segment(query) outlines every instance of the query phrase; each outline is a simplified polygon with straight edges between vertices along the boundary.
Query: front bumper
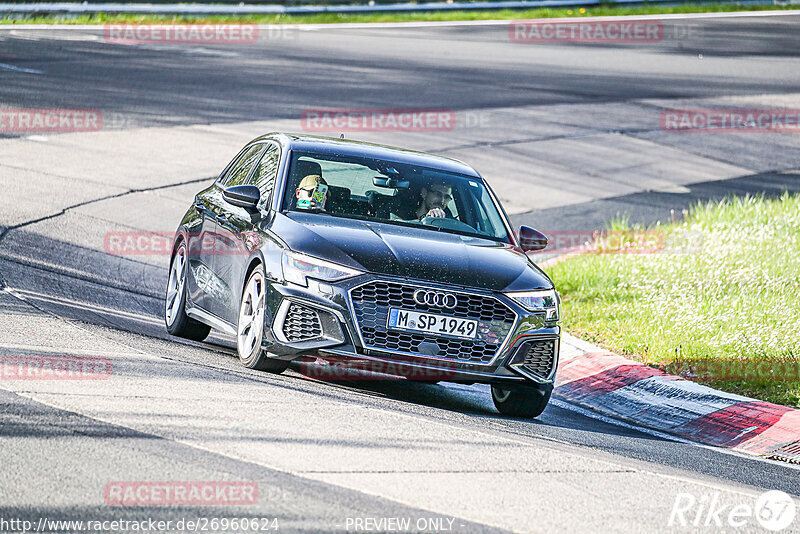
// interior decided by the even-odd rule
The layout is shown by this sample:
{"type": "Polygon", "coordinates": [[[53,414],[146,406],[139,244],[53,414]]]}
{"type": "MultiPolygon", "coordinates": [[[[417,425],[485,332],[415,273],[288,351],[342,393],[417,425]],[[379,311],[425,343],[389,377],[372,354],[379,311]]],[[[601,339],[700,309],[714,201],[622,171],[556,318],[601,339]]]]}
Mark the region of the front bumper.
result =
{"type": "MultiPolygon", "coordinates": [[[[315,356],[331,362],[346,362],[352,367],[377,373],[424,381],[440,381],[551,385],[554,380],[558,361],[560,328],[556,323],[546,323],[543,315],[529,312],[504,295],[482,290],[402,279],[362,275],[341,282],[325,283],[309,279],[309,288],[288,283],[272,283],[268,289],[267,300],[269,305],[265,320],[264,348],[274,356],[283,359],[294,359],[305,356],[315,356]],[[484,299],[496,308],[507,308],[505,327],[498,321],[479,322],[483,333],[494,344],[482,353],[458,348],[467,345],[456,340],[439,338],[440,344],[415,342],[423,336],[401,335],[389,330],[400,343],[377,345],[373,330],[362,331],[365,311],[354,304],[353,291],[378,285],[423,287],[456,293],[461,298],[484,299]],[[439,351],[436,345],[453,349],[439,351]]],[[[369,325],[381,329],[382,316],[369,325]]]]}

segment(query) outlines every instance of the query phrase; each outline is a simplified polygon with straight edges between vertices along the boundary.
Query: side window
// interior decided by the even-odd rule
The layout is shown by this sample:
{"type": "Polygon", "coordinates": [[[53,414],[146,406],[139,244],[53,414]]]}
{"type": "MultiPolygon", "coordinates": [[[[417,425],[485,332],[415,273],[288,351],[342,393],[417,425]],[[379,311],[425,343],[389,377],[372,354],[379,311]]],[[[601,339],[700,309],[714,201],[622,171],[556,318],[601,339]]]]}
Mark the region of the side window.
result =
{"type": "Polygon", "coordinates": [[[264,148],[264,144],[257,144],[244,152],[237,162],[230,170],[223,180],[221,185],[225,188],[245,184],[250,171],[258,160],[258,158],[264,148]]]}
{"type": "Polygon", "coordinates": [[[261,193],[260,208],[264,208],[270,200],[277,176],[280,159],[280,151],[278,146],[270,143],[249,183],[258,187],[261,193]]]}

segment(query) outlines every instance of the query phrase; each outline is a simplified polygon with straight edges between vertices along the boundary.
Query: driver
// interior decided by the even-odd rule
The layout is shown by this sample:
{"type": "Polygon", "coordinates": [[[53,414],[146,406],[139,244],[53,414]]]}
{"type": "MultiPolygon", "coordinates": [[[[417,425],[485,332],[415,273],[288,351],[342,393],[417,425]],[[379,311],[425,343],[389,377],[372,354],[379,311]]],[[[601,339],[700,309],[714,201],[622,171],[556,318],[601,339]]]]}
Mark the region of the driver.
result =
{"type": "Polygon", "coordinates": [[[309,174],[302,179],[296,190],[297,203],[296,208],[302,210],[318,210],[325,211],[325,205],[330,193],[326,192],[321,202],[316,202],[318,201],[312,197],[319,183],[327,186],[327,182],[323,179],[321,175],[315,174],[309,174]],[[300,201],[309,201],[307,203],[300,201]]]}
{"type": "Polygon", "coordinates": [[[426,217],[443,218],[447,217],[452,218],[452,214],[446,206],[452,199],[452,188],[449,184],[441,183],[432,183],[422,187],[420,192],[421,202],[416,212],[417,219],[420,221],[426,217]]]}

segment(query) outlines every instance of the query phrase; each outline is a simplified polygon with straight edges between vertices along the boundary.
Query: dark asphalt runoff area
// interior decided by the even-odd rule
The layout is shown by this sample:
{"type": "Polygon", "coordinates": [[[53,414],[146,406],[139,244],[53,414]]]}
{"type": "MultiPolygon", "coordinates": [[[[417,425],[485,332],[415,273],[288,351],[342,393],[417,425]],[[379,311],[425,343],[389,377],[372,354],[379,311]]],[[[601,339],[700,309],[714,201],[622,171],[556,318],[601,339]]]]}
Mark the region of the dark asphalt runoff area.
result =
{"type": "Polygon", "coordinates": [[[510,42],[506,25],[321,28],[271,31],[251,45],[121,45],[104,42],[102,29],[0,29],[0,107],[103,110],[102,132],[33,135],[0,131],[0,297],[0,355],[78,355],[111,357],[119,376],[85,385],[0,382],[0,518],[117,519],[227,517],[278,518],[281,531],[355,531],[355,518],[452,519],[454,531],[691,531],[666,525],[676,493],[755,495],[775,488],[800,498],[798,468],[678,441],[601,419],[556,401],[535,422],[502,417],[494,409],[486,387],[367,381],[338,383],[314,380],[293,369],[279,376],[248,370],[238,364],[232,338],[215,334],[204,344],[168,337],[162,319],[168,256],[115,256],[102,249],[106,231],[172,231],[192,199],[247,139],[275,128],[300,130],[303,110],[325,108],[450,109],[459,117],[486,117],[485,127],[448,134],[364,133],[363,138],[455,156],[475,165],[505,198],[523,197],[510,213],[512,220],[542,228],[594,229],[621,212],[640,222],[664,221],[699,200],[738,194],[800,191],[800,143],[793,134],[675,134],[658,128],[662,108],[800,108],[800,16],[677,19],[663,22],[686,31],[685,37],[638,44],[602,43],[523,44],[510,42]],[[113,507],[103,501],[102,487],[112,480],[251,480],[261,488],[257,506],[113,507]],[[602,167],[630,157],[622,168],[602,167]]]}

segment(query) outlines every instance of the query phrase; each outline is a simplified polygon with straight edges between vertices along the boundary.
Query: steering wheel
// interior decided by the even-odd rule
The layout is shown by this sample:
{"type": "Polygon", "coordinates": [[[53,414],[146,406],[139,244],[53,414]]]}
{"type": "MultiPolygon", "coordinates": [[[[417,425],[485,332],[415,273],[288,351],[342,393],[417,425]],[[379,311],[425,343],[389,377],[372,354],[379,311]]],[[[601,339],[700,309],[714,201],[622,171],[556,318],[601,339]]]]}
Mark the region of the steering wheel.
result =
{"type": "Polygon", "coordinates": [[[450,218],[442,218],[426,216],[420,220],[422,224],[439,228],[457,231],[465,231],[473,233],[477,231],[471,226],[456,219],[450,218]]]}

